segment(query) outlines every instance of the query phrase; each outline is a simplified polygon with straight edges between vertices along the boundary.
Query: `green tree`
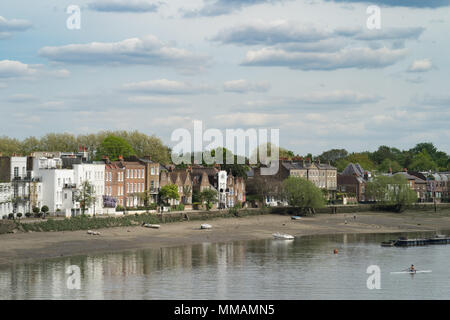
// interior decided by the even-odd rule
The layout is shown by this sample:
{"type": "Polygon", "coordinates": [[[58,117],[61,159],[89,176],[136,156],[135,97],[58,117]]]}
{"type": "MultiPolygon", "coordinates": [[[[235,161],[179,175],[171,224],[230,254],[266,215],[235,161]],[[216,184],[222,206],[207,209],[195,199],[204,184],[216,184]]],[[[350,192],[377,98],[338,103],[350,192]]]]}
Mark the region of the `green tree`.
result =
{"type": "Polygon", "coordinates": [[[94,204],[96,199],[95,194],[95,189],[93,185],[88,182],[90,181],[83,181],[80,186],[76,192],[74,198],[75,201],[80,203],[80,206],[82,210],[82,214],[85,214],[86,210],[94,204]]]}
{"type": "Polygon", "coordinates": [[[336,162],[336,166],[339,172],[341,172],[346,168],[349,163],[359,163],[364,170],[368,170],[373,171],[376,167],[373,161],[369,159],[369,154],[366,152],[362,153],[353,153],[344,158],[340,159],[336,162]]]}
{"type": "Polygon", "coordinates": [[[104,139],[100,145],[97,150],[96,155],[97,160],[101,160],[105,156],[109,157],[110,161],[114,161],[118,160],[119,156],[128,157],[136,154],[130,144],[123,138],[116,136],[110,135],[104,139]]]}
{"type": "Polygon", "coordinates": [[[0,151],[4,156],[8,156],[14,153],[19,153],[20,151],[20,142],[18,139],[14,139],[4,136],[0,138],[0,151]]]}
{"type": "Polygon", "coordinates": [[[206,202],[206,207],[208,211],[212,208],[213,204],[214,203],[218,201],[218,193],[215,189],[211,189],[207,188],[209,189],[204,189],[204,190],[200,192],[200,198],[202,203],[206,202]]]}
{"type": "Polygon", "coordinates": [[[390,171],[391,168],[393,173],[402,171],[402,167],[401,166],[397,161],[387,158],[383,160],[381,164],[377,166],[377,169],[379,172],[386,173],[390,171]]]}
{"type": "Polygon", "coordinates": [[[175,184],[169,184],[160,188],[159,195],[159,199],[164,203],[169,204],[169,201],[173,199],[174,200],[179,200],[180,196],[178,192],[178,186],[175,184]]]}
{"type": "Polygon", "coordinates": [[[286,200],[291,206],[300,208],[307,213],[315,213],[315,209],[320,208],[324,206],[324,197],[322,191],[311,182],[303,178],[295,177],[290,177],[283,181],[283,195],[286,200]]]}
{"type": "Polygon", "coordinates": [[[397,174],[392,176],[377,176],[371,181],[367,183],[366,190],[366,195],[367,197],[376,201],[388,209],[398,212],[402,212],[406,206],[417,202],[418,197],[416,192],[412,190],[407,179],[401,175],[397,174]]]}
{"type": "Polygon", "coordinates": [[[436,170],[438,166],[437,165],[432,159],[427,150],[425,149],[424,149],[414,157],[409,167],[410,170],[415,171],[423,171],[436,170]]]}
{"type": "Polygon", "coordinates": [[[319,157],[320,158],[322,162],[329,162],[334,165],[337,163],[335,162],[341,159],[344,158],[348,155],[348,152],[344,149],[332,149],[322,153],[319,157]]]}

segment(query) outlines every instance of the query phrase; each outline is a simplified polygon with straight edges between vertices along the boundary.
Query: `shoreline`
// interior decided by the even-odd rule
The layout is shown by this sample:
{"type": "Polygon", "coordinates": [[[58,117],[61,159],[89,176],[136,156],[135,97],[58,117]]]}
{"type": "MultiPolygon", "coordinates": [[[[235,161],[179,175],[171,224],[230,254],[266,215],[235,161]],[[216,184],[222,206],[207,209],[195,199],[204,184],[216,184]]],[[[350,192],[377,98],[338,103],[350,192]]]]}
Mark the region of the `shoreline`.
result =
{"type": "Polygon", "coordinates": [[[271,239],[274,232],[288,233],[297,237],[316,235],[347,234],[392,233],[421,232],[435,232],[450,230],[450,210],[441,213],[409,211],[401,214],[385,212],[363,212],[352,214],[318,214],[312,217],[305,217],[297,221],[291,220],[290,216],[272,214],[251,216],[235,218],[218,218],[210,220],[200,220],[162,224],[160,229],[150,229],[139,226],[98,229],[100,235],[90,235],[85,231],[33,232],[0,235],[0,266],[22,263],[51,258],[68,257],[92,254],[112,253],[116,252],[188,245],[209,242],[217,243],[235,241],[271,239]],[[200,230],[200,225],[206,222],[214,227],[209,230],[200,230]]]}

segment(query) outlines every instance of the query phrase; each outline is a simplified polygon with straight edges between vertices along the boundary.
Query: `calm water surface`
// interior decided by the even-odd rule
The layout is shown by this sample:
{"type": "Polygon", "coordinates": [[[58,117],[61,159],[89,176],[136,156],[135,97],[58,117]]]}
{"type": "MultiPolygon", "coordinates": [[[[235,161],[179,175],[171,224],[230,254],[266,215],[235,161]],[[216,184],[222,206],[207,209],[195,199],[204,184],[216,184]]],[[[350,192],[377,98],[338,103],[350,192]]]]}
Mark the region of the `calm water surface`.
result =
{"type": "Polygon", "coordinates": [[[265,240],[223,243],[205,243],[199,245],[106,254],[99,254],[67,258],[51,259],[0,267],[0,299],[450,299],[450,245],[404,248],[382,248],[379,242],[395,238],[399,235],[334,235],[304,237],[288,242],[277,240],[265,240]],[[71,265],[78,265],[81,270],[81,290],[68,290],[66,268],[71,265]],[[369,275],[366,271],[369,265],[378,265],[381,269],[381,290],[368,290],[366,284],[369,275]],[[400,271],[412,264],[419,269],[434,271],[429,274],[403,274],[391,275],[390,271],[400,271]],[[334,248],[339,249],[339,254],[333,255],[334,248]]]}

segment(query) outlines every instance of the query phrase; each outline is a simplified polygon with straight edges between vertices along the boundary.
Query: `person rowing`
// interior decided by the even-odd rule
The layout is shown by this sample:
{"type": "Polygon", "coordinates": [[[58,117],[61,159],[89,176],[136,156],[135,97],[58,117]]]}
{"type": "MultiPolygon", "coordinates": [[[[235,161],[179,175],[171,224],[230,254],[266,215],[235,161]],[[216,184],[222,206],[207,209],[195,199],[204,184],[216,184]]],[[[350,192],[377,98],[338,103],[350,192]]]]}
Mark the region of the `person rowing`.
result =
{"type": "Polygon", "coordinates": [[[413,264],[412,264],[410,268],[409,267],[408,271],[414,273],[416,272],[416,270],[413,264]]]}

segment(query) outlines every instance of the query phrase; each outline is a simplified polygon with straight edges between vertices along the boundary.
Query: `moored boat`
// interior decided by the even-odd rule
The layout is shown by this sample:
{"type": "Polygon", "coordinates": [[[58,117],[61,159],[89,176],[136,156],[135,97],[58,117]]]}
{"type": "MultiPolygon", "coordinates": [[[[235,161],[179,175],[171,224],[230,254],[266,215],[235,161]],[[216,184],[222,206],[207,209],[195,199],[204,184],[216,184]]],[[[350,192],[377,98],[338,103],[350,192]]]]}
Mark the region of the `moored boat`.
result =
{"type": "Polygon", "coordinates": [[[396,242],[396,240],[388,240],[390,241],[385,241],[381,243],[381,246],[386,247],[394,247],[396,242]]]}
{"type": "Polygon", "coordinates": [[[275,239],[286,240],[293,240],[294,238],[294,236],[288,234],[284,234],[277,232],[278,233],[274,233],[273,236],[275,239]]]}
{"type": "Polygon", "coordinates": [[[213,227],[209,224],[202,224],[201,227],[201,229],[210,229],[213,227]]]}
{"type": "Polygon", "coordinates": [[[301,217],[299,216],[292,216],[291,219],[294,220],[301,220],[301,217]]]}

